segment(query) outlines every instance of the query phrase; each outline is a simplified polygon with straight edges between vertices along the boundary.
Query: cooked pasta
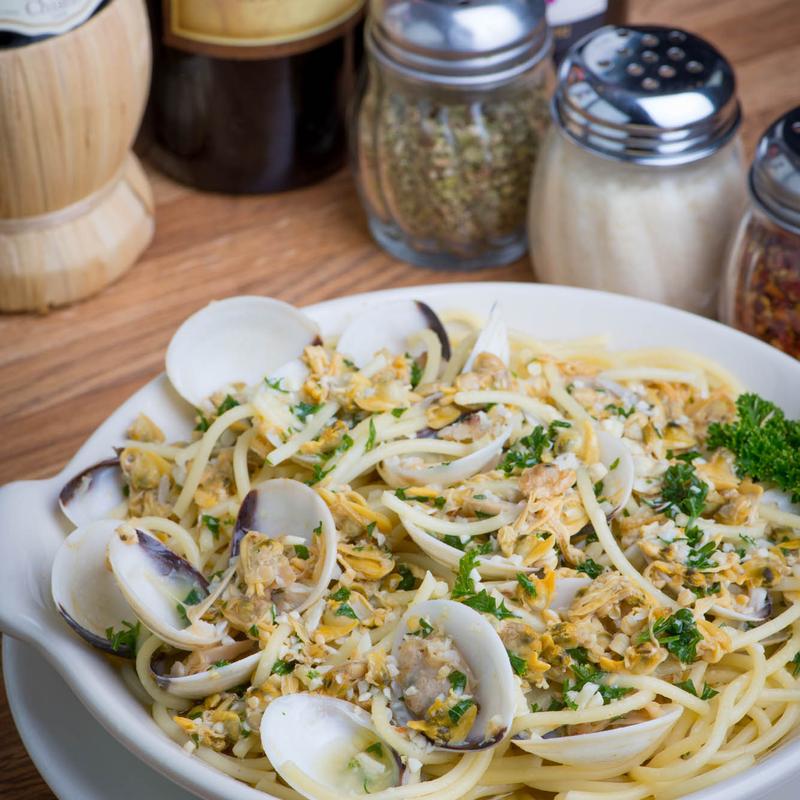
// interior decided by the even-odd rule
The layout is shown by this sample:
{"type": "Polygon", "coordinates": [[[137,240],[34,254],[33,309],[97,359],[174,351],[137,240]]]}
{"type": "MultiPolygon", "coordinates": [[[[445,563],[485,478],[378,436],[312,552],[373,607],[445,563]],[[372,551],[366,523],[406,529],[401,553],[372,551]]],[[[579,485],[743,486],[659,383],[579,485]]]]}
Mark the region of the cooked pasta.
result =
{"type": "Polygon", "coordinates": [[[384,800],[557,797],[561,800],[662,800],[695,791],[746,769],[797,728],[800,710],[800,517],[788,491],[747,471],[724,432],[748,411],[737,380],[717,364],[674,349],[615,352],[602,337],[573,341],[541,341],[491,322],[494,340],[474,315],[443,314],[447,347],[433,325],[411,332],[402,350],[375,349],[360,369],[331,339],[298,352],[299,379],[270,376],[256,386],[225,385],[197,411],[191,440],[166,443],[155,419],[133,419],[118,460],[126,492],[108,557],[126,600],[139,617],[105,633],[113,651],[129,645],[156,723],[169,738],[226,774],[277,797],[328,800],[365,794],[384,800]],[[293,739],[264,715],[273,704],[295,694],[309,699],[309,716],[327,725],[323,698],[349,703],[358,741],[341,741],[308,723],[306,744],[273,764],[267,737],[293,739]],[[160,564],[178,563],[186,594],[168,599],[181,621],[171,635],[150,622],[125,557],[136,546],[162,547],[160,564]],[[302,758],[317,737],[329,737],[330,764],[302,758]],[[296,499],[304,514],[299,532],[280,516],[296,499]]]}

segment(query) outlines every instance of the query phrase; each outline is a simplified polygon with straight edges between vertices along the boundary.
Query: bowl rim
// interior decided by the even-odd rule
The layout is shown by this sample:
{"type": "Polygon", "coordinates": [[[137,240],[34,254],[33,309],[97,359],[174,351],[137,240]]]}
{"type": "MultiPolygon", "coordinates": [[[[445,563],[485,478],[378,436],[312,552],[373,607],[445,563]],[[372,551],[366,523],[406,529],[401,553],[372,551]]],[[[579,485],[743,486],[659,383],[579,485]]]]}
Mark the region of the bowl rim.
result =
{"type": "MultiPolygon", "coordinates": [[[[43,480],[14,482],[0,489],[0,526],[26,529],[30,536],[41,535],[41,540],[25,540],[23,549],[20,536],[9,535],[25,568],[13,571],[0,563],[0,600],[4,599],[3,586],[9,582],[22,590],[12,604],[0,605],[0,626],[5,632],[33,643],[58,671],[83,704],[110,734],[146,763],[187,790],[210,800],[262,800],[271,796],[234,779],[189,754],[165,735],[150,718],[153,736],[140,737],[134,734],[141,721],[125,718],[134,707],[143,710],[128,688],[121,715],[102,703],[96,692],[97,679],[125,686],[108,659],[86,647],[57,618],[49,596],[49,553],[69,529],[54,500],[65,479],[97,460],[93,454],[116,440],[130,421],[129,411],[157,403],[179,403],[185,418],[185,403],[177,399],[163,372],[125,399],[96,429],[57,475],[43,480]]],[[[418,285],[350,295],[316,303],[302,308],[327,332],[332,332],[361,307],[374,302],[407,298],[420,299],[442,310],[470,304],[488,310],[489,300],[499,295],[501,304],[525,305],[524,312],[533,311],[543,300],[548,314],[565,304],[589,318],[603,309],[614,322],[609,327],[625,328],[614,315],[629,312],[642,318],[640,333],[647,339],[659,325],[679,331],[691,344],[679,345],[718,360],[720,350],[728,354],[721,362],[736,373],[748,357],[763,361],[762,374],[775,378],[763,392],[767,395],[779,393],[784,383],[800,385],[800,364],[789,356],[745,334],[694,314],[636,298],[580,288],[517,282],[464,282],[445,284],[418,285]]],[[[744,800],[768,792],[798,773],[800,742],[795,734],[750,768],[708,788],[686,796],[692,800],[744,800]],[[758,769],[768,762],[770,769],[758,769]]],[[[566,338],[562,332],[554,329],[552,338],[566,338]]],[[[530,330],[527,324],[510,327],[530,330]]],[[[621,335],[633,338],[633,330],[621,335]]],[[[800,397],[795,410],[800,415],[800,397]]]]}

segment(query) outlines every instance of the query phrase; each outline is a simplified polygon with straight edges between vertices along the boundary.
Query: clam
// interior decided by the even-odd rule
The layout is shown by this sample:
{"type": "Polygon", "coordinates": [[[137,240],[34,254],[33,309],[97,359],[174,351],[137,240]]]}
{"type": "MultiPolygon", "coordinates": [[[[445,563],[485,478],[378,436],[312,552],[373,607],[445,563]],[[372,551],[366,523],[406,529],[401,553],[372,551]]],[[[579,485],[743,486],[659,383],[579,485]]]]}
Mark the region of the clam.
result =
{"type": "Polygon", "coordinates": [[[200,604],[209,594],[208,581],[186,561],[165,546],[155,537],[128,524],[120,524],[108,544],[108,559],[118,586],[129,605],[145,626],[166,642],[180,649],[191,650],[200,647],[207,647],[218,643],[222,635],[220,628],[200,619],[193,619],[191,607],[200,604]]]}
{"type": "Polygon", "coordinates": [[[471,371],[476,358],[482,353],[489,353],[497,357],[503,364],[508,365],[510,358],[510,348],[507,328],[498,304],[494,303],[491,308],[486,324],[480,333],[462,369],[465,373],[471,371]]]}
{"type": "Polygon", "coordinates": [[[261,657],[261,652],[252,652],[256,647],[256,642],[244,640],[193,651],[185,662],[180,662],[187,674],[166,671],[163,656],[157,654],[150,665],[154,679],[161,688],[177,696],[190,699],[203,698],[215,693],[229,690],[244,683],[256,668],[261,657]]]}
{"type": "Polygon", "coordinates": [[[591,733],[566,736],[544,737],[534,733],[528,738],[513,738],[513,744],[528,752],[553,762],[571,766],[598,765],[609,766],[627,761],[639,755],[651,752],[661,743],[683,712],[683,706],[670,704],[662,707],[661,714],[653,719],[591,733]]]}
{"type": "MultiPolygon", "coordinates": [[[[403,526],[414,543],[430,557],[453,570],[457,570],[460,559],[464,556],[464,551],[447,543],[408,520],[403,520],[403,526]]],[[[476,567],[482,578],[491,579],[513,578],[520,572],[529,572],[530,569],[499,554],[491,555],[484,554],[477,557],[476,567]]]]}
{"type": "Polygon", "coordinates": [[[548,607],[552,610],[560,614],[568,610],[579,593],[593,583],[590,577],[556,577],[554,590],[549,600],[548,607]]]}
{"type": "Polygon", "coordinates": [[[105,519],[118,507],[125,502],[124,485],[118,457],[105,460],[86,468],[67,482],[59,493],[58,503],[63,513],[76,527],[86,525],[95,521],[105,519]]]}
{"type": "Polygon", "coordinates": [[[289,304],[268,297],[242,296],[213,302],[186,319],[173,336],[166,353],[166,371],[171,384],[181,397],[196,407],[212,394],[236,383],[254,385],[301,355],[305,347],[319,340],[319,330],[312,320],[289,304]]]}
{"type": "Polygon", "coordinates": [[[635,473],[633,457],[629,449],[621,439],[605,431],[597,429],[596,434],[599,450],[600,461],[608,471],[603,479],[602,490],[603,501],[602,506],[608,518],[612,518],[622,510],[630,498],[634,487],[635,473]]]}
{"type": "Polygon", "coordinates": [[[51,592],[57,609],[71,627],[90,644],[106,652],[126,657],[134,657],[134,646],[126,642],[128,637],[114,647],[108,635],[109,631],[124,632],[136,625],[137,617],[123,596],[106,561],[107,547],[120,524],[120,520],[100,520],[77,528],[66,538],[57,551],[51,571],[51,592]]]}
{"type": "Polygon", "coordinates": [[[273,479],[265,482],[251,490],[245,497],[238,514],[231,543],[231,558],[239,556],[243,540],[251,531],[273,540],[284,536],[289,542],[302,545],[309,549],[318,548],[321,552],[313,572],[311,584],[298,582],[288,587],[275,602],[280,612],[294,610],[303,611],[319,599],[325,592],[336,568],[337,534],[333,518],[328,507],[316,492],[304,483],[289,479],[273,479]]]}
{"type": "Polygon", "coordinates": [[[269,703],[263,715],[260,732],[263,749],[271,765],[286,783],[306,797],[316,799],[315,787],[347,796],[371,794],[402,784],[402,768],[397,754],[378,737],[369,715],[356,705],[340,699],[306,693],[297,693],[280,697],[269,703]]]}
{"type": "Polygon", "coordinates": [[[433,485],[443,487],[450,486],[466,480],[475,475],[493,468],[501,456],[504,444],[511,434],[512,426],[506,426],[495,437],[476,447],[474,451],[467,455],[448,462],[426,463],[418,456],[397,456],[391,457],[382,462],[380,472],[388,484],[394,488],[400,487],[433,485]]]}
{"type": "Polygon", "coordinates": [[[408,342],[409,337],[427,327],[433,331],[441,342],[443,360],[449,360],[451,356],[450,342],[442,322],[430,306],[420,301],[402,300],[373,306],[362,311],[348,323],[339,339],[336,350],[349,359],[360,369],[366,366],[379,350],[386,349],[393,355],[405,353],[409,349],[408,342]]]}
{"type": "Polygon", "coordinates": [[[396,723],[423,734],[439,749],[470,751],[494,747],[508,735],[516,705],[516,684],[507,653],[495,629],[480,613],[461,603],[450,600],[431,600],[416,604],[408,609],[399,623],[391,652],[399,670],[392,687],[395,699],[392,706],[396,723]]]}

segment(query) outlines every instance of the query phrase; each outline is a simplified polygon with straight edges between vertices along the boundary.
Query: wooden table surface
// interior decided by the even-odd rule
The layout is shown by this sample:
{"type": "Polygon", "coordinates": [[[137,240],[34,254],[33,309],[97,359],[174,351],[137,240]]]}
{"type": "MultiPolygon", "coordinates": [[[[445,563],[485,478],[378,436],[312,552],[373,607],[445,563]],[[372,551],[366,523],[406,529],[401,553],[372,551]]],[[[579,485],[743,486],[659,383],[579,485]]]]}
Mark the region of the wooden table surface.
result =
{"type": "MultiPolygon", "coordinates": [[[[238,198],[198,193],[175,184],[150,169],[157,202],[157,232],[143,259],[118,282],[88,301],[44,315],[0,316],[0,483],[23,478],[41,478],[57,472],[91,432],[124,399],[162,370],[165,347],[174,329],[186,316],[212,299],[237,294],[263,294],[302,304],[362,291],[421,283],[473,280],[531,280],[527,259],[504,268],[466,273],[445,273],[415,268],[388,257],[371,242],[350,177],[343,172],[315,187],[276,196],[238,198]]],[[[743,137],[748,158],[760,133],[776,116],[800,102],[797,77],[800,66],[800,0],[631,0],[631,21],[674,24],[706,36],[732,61],[737,73],[744,114],[743,137]]],[[[53,796],[24,751],[0,691],[0,796],[6,800],[42,800],[53,796]]]]}

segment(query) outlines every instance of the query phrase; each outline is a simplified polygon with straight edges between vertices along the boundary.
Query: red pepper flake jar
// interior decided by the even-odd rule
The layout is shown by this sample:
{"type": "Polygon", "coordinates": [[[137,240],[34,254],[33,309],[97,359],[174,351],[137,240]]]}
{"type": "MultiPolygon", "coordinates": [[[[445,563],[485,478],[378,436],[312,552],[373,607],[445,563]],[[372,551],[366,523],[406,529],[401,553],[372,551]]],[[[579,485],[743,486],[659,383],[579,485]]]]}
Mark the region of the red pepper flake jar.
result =
{"type": "Polygon", "coordinates": [[[720,301],[720,317],[724,322],[759,338],[795,357],[800,359],[800,106],[783,116],[770,127],[759,142],[750,174],[750,204],[741,223],[729,254],[720,301]]]}

